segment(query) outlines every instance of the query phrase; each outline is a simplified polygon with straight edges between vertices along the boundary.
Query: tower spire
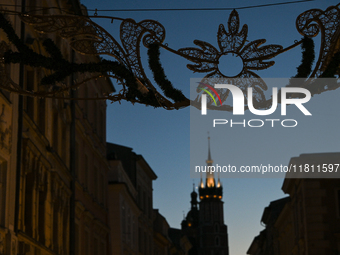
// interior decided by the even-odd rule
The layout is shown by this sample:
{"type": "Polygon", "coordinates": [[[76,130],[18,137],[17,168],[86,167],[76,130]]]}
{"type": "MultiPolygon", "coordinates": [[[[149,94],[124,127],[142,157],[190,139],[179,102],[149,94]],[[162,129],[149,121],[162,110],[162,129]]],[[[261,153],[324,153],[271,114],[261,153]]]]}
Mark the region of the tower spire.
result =
{"type": "Polygon", "coordinates": [[[211,158],[210,143],[210,137],[208,132],[208,160],[207,158],[206,163],[209,165],[207,166],[211,166],[213,162],[213,160],[211,158]]]}
{"type": "Polygon", "coordinates": [[[206,176],[206,186],[209,187],[214,187],[215,185],[214,173],[209,171],[210,170],[209,166],[212,166],[213,161],[211,157],[210,142],[210,137],[208,132],[208,159],[206,161],[208,168],[206,176]]]}

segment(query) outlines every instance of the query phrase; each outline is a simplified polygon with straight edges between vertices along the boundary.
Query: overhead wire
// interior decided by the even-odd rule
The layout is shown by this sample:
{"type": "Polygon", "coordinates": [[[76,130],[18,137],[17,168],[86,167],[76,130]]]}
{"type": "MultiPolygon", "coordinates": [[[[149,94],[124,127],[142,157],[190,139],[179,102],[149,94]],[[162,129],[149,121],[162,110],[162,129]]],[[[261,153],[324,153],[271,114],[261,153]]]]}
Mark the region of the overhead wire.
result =
{"type": "Polygon", "coordinates": [[[316,1],[314,0],[300,0],[298,1],[294,1],[275,3],[268,4],[256,5],[237,7],[225,7],[205,8],[152,8],[124,9],[89,9],[86,11],[103,12],[132,12],[155,11],[153,12],[160,11],[213,11],[236,10],[247,9],[265,7],[275,6],[282,5],[293,4],[307,2],[316,1]]]}
{"type": "MultiPolygon", "coordinates": [[[[71,15],[75,13],[71,11],[70,10],[65,8],[51,7],[41,7],[39,8],[32,9],[28,11],[25,11],[25,14],[34,14],[37,12],[43,12],[47,10],[56,10],[61,12],[61,14],[69,14],[71,15]]],[[[0,11],[1,11],[9,15],[16,15],[20,12],[14,10],[2,9],[0,9],[0,11]]],[[[13,7],[18,8],[16,7],[21,7],[21,5],[14,5],[4,4],[0,4],[0,7],[13,7]]]]}
{"type": "MultiPolygon", "coordinates": [[[[124,9],[87,9],[87,11],[100,12],[141,12],[145,11],[149,12],[151,11],[155,12],[160,11],[215,11],[234,10],[248,9],[275,6],[293,4],[316,1],[314,0],[297,0],[299,1],[294,1],[275,3],[256,5],[245,6],[237,7],[225,7],[203,8],[152,8],[124,9]]],[[[0,5],[0,6],[7,7],[21,7],[21,5],[1,4],[0,5]]],[[[58,9],[61,11],[67,11],[66,9],[58,8],[54,7],[54,8],[49,7],[47,8],[41,8],[41,10],[48,9],[58,9]]]]}

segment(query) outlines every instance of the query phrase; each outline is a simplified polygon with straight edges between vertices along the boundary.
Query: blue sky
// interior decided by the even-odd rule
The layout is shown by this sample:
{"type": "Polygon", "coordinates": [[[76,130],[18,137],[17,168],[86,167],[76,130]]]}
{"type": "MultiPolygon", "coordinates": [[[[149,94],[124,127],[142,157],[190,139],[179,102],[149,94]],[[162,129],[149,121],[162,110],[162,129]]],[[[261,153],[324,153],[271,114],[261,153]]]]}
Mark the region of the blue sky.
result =
{"type": "MultiPolygon", "coordinates": [[[[143,155],[158,176],[154,184],[154,207],[160,209],[160,213],[164,215],[172,227],[179,227],[183,217],[183,211],[187,213],[190,206],[190,194],[194,181],[197,187],[199,179],[190,179],[190,127],[189,108],[171,111],[124,102],[112,104],[108,103],[107,141],[134,148],[135,153],[143,155]]],[[[214,138],[214,133],[208,126],[202,130],[201,151],[202,165],[207,158],[207,131],[210,131],[211,139],[212,158],[217,162],[224,159],[233,160],[246,164],[273,162],[280,164],[288,164],[290,158],[302,153],[339,151],[339,101],[340,91],[337,90],[313,97],[307,108],[313,113],[313,118],[306,118],[292,109],[291,116],[300,120],[302,124],[293,130],[285,131],[281,129],[252,131],[248,130],[226,131],[226,141],[222,144],[214,138]]],[[[285,196],[281,190],[283,179],[245,178],[241,179],[223,179],[225,222],[228,226],[230,255],[245,254],[252,240],[263,228],[259,223],[263,210],[270,202],[285,196]]],[[[172,48],[194,47],[193,41],[197,39],[208,42],[218,48],[216,34],[220,23],[226,26],[231,11],[183,11],[169,12],[109,12],[100,14],[124,18],[132,18],[139,22],[145,19],[158,20],[166,29],[165,43],[172,48]]],[[[241,26],[248,23],[248,40],[267,39],[266,44],[279,44],[286,48],[302,37],[295,28],[296,17],[304,11],[314,8],[325,10],[328,6],[337,4],[337,1],[327,0],[328,1],[317,0],[310,2],[268,7],[238,10],[241,26]]],[[[81,2],[90,9],[163,8],[173,8],[236,7],[254,5],[254,1],[245,0],[235,1],[212,0],[182,1],[129,0],[99,1],[82,0],[81,2]]],[[[189,95],[190,78],[199,78],[205,75],[194,73],[185,67],[191,62],[162,49],[160,57],[167,76],[177,88],[181,89],[188,98],[189,95]]],[[[298,47],[273,59],[277,63],[269,69],[255,72],[263,78],[281,78],[290,77],[296,74],[296,68],[300,63],[301,51],[298,47]]],[[[97,21],[108,31],[117,37],[119,33],[119,22],[97,21]]],[[[267,4],[283,2],[275,0],[256,1],[256,4],[267,4]]],[[[147,70],[146,50],[142,49],[143,64],[147,70]]],[[[317,47],[320,41],[320,35],[314,39],[317,47]]],[[[230,119],[231,115],[225,115],[230,119]]]]}

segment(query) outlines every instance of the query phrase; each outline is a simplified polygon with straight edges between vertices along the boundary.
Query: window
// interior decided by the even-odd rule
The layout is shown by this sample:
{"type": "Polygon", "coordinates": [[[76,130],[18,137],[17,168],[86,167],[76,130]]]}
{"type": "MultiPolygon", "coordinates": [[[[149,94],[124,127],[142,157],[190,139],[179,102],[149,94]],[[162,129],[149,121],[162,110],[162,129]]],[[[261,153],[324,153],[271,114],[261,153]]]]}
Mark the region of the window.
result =
{"type": "Polygon", "coordinates": [[[100,176],[99,185],[99,190],[100,188],[99,192],[100,200],[99,200],[102,205],[105,205],[104,198],[104,193],[106,189],[105,190],[106,185],[104,180],[104,176],[101,172],[100,176]]]}
{"type": "Polygon", "coordinates": [[[53,203],[53,249],[57,254],[59,251],[59,240],[58,236],[59,232],[59,200],[58,200],[53,203]]]}
{"type": "Polygon", "coordinates": [[[215,244],[216,246],[220,246],[220,240],[219,236],[216,236],[215,239],[215,244]]]}
{"type": "Polygon", "coordinates": [[[90,254],[90,249],[89,251],[90,247],[89,238],[89,233],[86,229],[85,231],[84,236],[84,250],[83,254],[88,255],[90,254]]]}
{"type": "Polygon", "coordinates": [[[152,217],[152,202],[150,197],[148,197],[148,216],[150,220],[152,217]]]}
{"type": "Polygon", "coordinates": [[[31,162],[23,162],[23,164],[27,163],[26,174],[25,186],[25,190],[23,195],[25,200],[24,217],[25,233],[30,236],[34,235],[33,234],[33,228],[32,224],[33,220],[33,195],[35,179],[34,169],[33,168],[35,165],[34,159],[32,158],[27,159],[31,162]]]}
{"type": "Polygon", "coordinates": [[[67,164],[69,163],[67,157],[68,159],[68,138],[67,140],[68,136],[67,127],[65,123],[63,123],[62,126],[62,145],[61,147],[63,148],[58,148],[62,150],[61,152],[61,156],[63,160],[65,165],[69,165],[67,164]]]}
{"type": "Polygon", "coordinates": [[[94,130],[97,135],[99,134],[98,125],[98,108],[97,101],[93,101],[93,117],[92,122],[93,120],[93,126],[94,130]]]}
{"type": "MultiPolygon", "coordinates": [[[[0,90],[4,96],[5,96],[8,101],[10,101],[10,97],[11,93],[8,91],[4,89],[0,89],[0,90]]],[[[12,75],[11,74],[11,66],[12,65],[9,64],[5,65],[5,70],[8,76],[12,75]]],[[[8,84],[4,84],[5,86],[8,84]]],[[[8,18],[7,15],[6,18],[8,18]]]]}
{"type": "Polygon", "coordinates": [[[30,13],[31,14],[38,14],[36,13],[37,5],[36,0],[32,0],[28,1],[28,2],[26,6],[26,11],[30,13]]]}
{"type": "Polygon", "coordinates": [[[80,254],[79,249],[79,226],[76,222],[75,225],[75,253],[76,255],[80,254]]]}
{"type": "Polygon", "coordinates": [[[2,161],[1,163],[0,161],[0,208],[4,208],[0,210],[0,225],[4,226],[5,222],[5,214],[6,192],[6,188],[7,170],[7,166],[6,162],[2,161]]]}
{"type": "Polygon", "coordinates": [[[98,185],[99,187],[98,182],[98,173],[99,175],[98,170],[96,166],[94,169],[94,195],[96,200],[99,201],[98,190],[99,188],[98,185]]]}
{"type": "Polygon", "coordinates": [[[87,154],[85,154],[84,159],[84,165],[85,163],[84,168],[84,185],[88,190],[88,166],[89,162],[87,154]]]}
{"type": "Polygon", "coordinates": [[[107,204],[105,203],[107,202],[106,199],[106,193],[107,189],[106,178],[105,180],[103,173],[101,176],[102,180],[101,183],[102,187],[103,205],[106,207],[107,204]]]}
{"type": "Polygon", "coordinates": [[[76,178],[79,182],[79,169],[80,171],[79,166],[79,143],[77,142],[75,142],[75,172],[76,178]]]}
{"type": "Polygon", "coordinates": [[[64,207],[63,210],[64,210],[63,213],[62,218],[63,216],[62,223],[63,224],[62,227],[63,231],[62,240],[63,250],[66,251],[68,250],[68,242],[69,236],[67,231],[69,223],[68,210],[69,207],[64,207]]]}
{"type": "Polygon", "coordinates": [[[122,238],[125,242],[126,236],[126,210],[124,200],[122,203],[122,210],[121,208],[122,212],[122,238]]]}
{"type": "Polygon", "coordinates": [[[143,247],[142,235],[142,231],[140,227],[138,229],[138,243],[139,251],[141,254],[143,250],[142,245],[143,247]]]}
{"type": "Polygon", "coordinates": [[[127,243],[130,244],[131,240],[131,217],[129,208],[128,207],[127,218],[127,243]]]}
{"type": "Polygon", "coordinates": [[[58,132],[59,134],[58,121],[58,112],[56,111],[54,111],[53,116],[53,126],[52,124],[53,130],[53,138],[52,136],[53,141],[52,141],[54,149],[55,152],[58,153],[59,147],[59,140],[58,142],[59,137],[58,132]]]}
{"type": "MultiPolygon", "coordinates": [[[[32,97],[27,96],[26,99],[26,112],[31,119],[34,120],[34,98],[32,97]]],[[[29,91],[33,91],[34,89],[34,71],[28,70],[26,72],[26,89],[29,91]]]]}
{"type": "Polygon", "coordinates": [[[101,135],[99,135],[103,143],[104,141],[104,144],[106,139],[105,138],[106,135],[105,132],[105,123],[106,121],[104,115],[103,110],[100,110],[100,114],[99,133],[101,135]]]}
{"type": "Polygon", "coordinates": [[[136,225],[135,218],[136,217],[132,216],[132,220],[133,218],[132,223],[132,247],[134,250],[136,243],[136,233],[137,235],[136,230],[136,225]]]}
{"type": "Polygon", "coordinates": [[[149,240],[148,250],[148,254],[152,254],[152,240],[150,234],[149,237],[148,241],[149,240]]]}
{"type": "Polygon", "coordinates": [[[94,253],[92,254],[100,254],[99,251],[98,238],[95,237],[94,240],[94,253]]]}
{"type": "Polygon", "coordinates": [[[46,224],[45,220],[46,216],[46,205],[45,207],[46,202],[47,190],[47,184],[46,186],[47,180],[46,175],[45,173],[44,178],[42,184],[44,187],[39,189],[39,200],[38,223],[39,237],[39,241],[43,244],[45,244],[45,228],[46,224]]]}
{"type": "Polygon", "coordinates": [[[49,14],[49,10],[46,0],[44,0],[43,3],[43,13],[41,14],[45,15],[48,15],[49,14]]]}
{"type": "Polygon", "coordinates": [[[38,126],[42,134],[45,134],[45,125],[46,107],[46,99],[44,98],[40,98],[42,99],[38,99],[38,112],[38,126]]]}
{"type": "Polygon", "coordinates": [[[100,249],[99,254],[98,252],[99,255],[101,254],[105,255],[103,254],[106,254],[105,249],[105,245],[106,247],[105,242],[101,242],[100,249]]]}
{"type": "Polygon", "coordinates": [[[142,195],[140,186],[138,185],[137,189],[138,197],[138,204],[140,208],[142,207],[141,202],[142,204],[142,195]]]}
{"type": "Polygon", "coordinates": [[[142,209],[146,215],[147,214],[147,210],[146,212],[147,209],[147,206],[146,193],[147,192],[143,191],[143,200],[142,209]]]}
{"type": "Polygon", "coordinates": [[[218,233],[219,231],[219,227],[218,223],[215,223],[215,227],[214,225],[215,229],[215,232],[218,233]]]}
{"type": "Polygon", "coordinates": [[[147,235],[144,231],[144,254],[148,254],[148,244],[147,239],[147,235]]]}
{"type": "MultiPolygon", "coordinates": [[[[85,115],[87,116],[88,114],[88,107],[89,101],[87,100],[83,100],[84,106],[85,115]]],[[[89,96],[88,85],[85,85],[84,88],[84,98],[88,98],[89,96]]]]}

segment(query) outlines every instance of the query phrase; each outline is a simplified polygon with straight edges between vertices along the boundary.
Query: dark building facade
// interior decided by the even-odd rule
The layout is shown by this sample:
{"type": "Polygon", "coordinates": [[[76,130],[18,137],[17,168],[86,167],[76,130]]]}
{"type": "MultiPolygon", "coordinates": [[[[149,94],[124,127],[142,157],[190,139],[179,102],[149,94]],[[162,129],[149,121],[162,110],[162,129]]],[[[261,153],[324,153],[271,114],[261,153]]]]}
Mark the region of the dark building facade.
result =
{"type": "MultiPolygon", "coordinates": [[[[325,178],[308,178],[300,173],[292,175],[287,173],[283,183],[282,190],[290,196],[277,200],[273,201],[264,210],[261,222],[265,228],[253,240],[247,252],[250,255],[284,255],[288,254],[301,255],[317,255],[340,254],[340,179],[336,177],[338,172],[332,174],[323,172],[325,178]],[[326,178],[333,176],[334,178],[326,178]]],[[[290,160],[289,165],[313,166],[317,169],[318,166],[323,166],[330,169],[338,167],[340,162],[340,153],[321,153],[303,154],[290,160]]]]}
{"type": "MultiPolygon", "coordinates": [[[[223,189],[219,179],[216,181],[213,173],[207,170],[205,184],[204,183],[202,177],[201,180],[199,190],[199,194],[196,193],[194,189],[191,195],[191,209],[181,224],[183,234],[186,235],[192,244],[192,248],[189,252],[190,255],[198,254],[199,255],[229,255],[228,234],[227,227],[224,223],[223,208],[223,203],[222,199],[223,193],[223,189]]],[[[211,157],[210,146],[210,138],[209,138],[208,150],[207,169],[212,165],[213,161],[211,157]]]]}

